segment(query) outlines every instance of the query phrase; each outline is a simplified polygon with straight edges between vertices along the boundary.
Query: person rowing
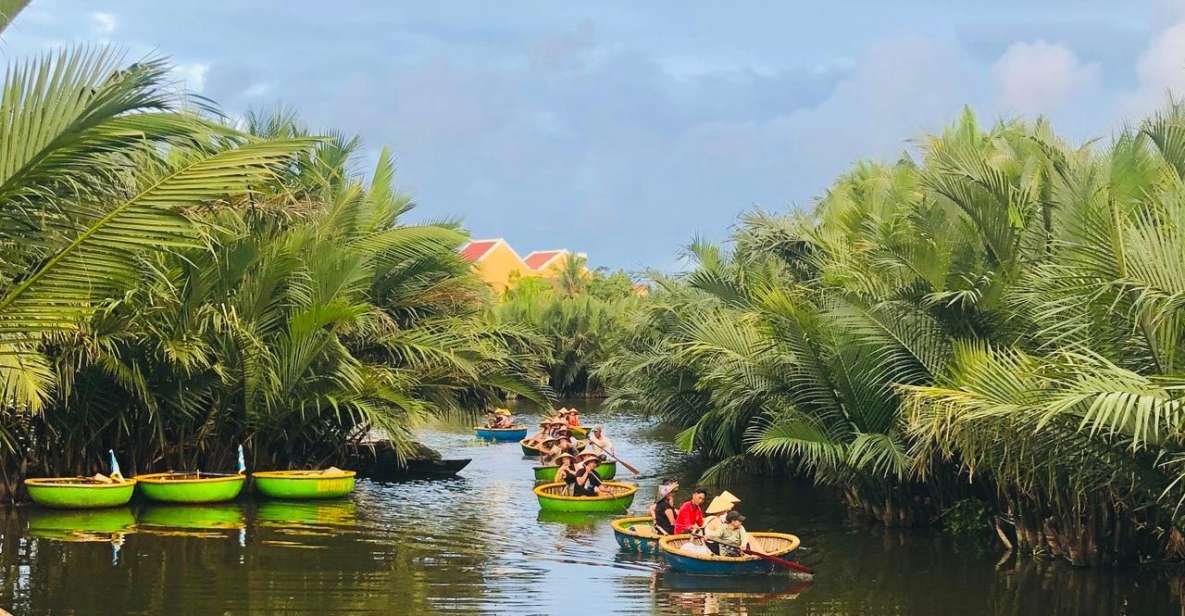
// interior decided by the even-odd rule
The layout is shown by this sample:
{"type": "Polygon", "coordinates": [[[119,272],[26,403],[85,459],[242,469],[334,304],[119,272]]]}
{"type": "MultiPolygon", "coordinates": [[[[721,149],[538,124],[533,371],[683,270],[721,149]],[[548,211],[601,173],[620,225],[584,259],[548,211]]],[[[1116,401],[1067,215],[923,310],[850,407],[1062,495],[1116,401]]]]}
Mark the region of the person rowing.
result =
{"type": "Polygon", "coordinates": [[[650,511],[654,529],[659,535],[667,535],[674,534],[674,527],[676,518],[675,503],[675,494],[679,486],[678,482],[674,480],[666,480],[659,489],[657,502],[651,506],[650,511]]]}
{"type": "Polygon", "coordinates": [[[574,490],[574,496],[593,497],[612,494],[609,490],[603,486],[603,482],[595,470],[599,462],[599,458],[594,455],[585,453],[579,457],[580,469],[576,474],[574,490]]]}
{"type": "Polygon", "coordinates": [[[691,498],[682,505],[676,517],[674,532],[677,534],[691,533],[693,529],[702,529],[704,521],[702,506],[706,498],[706,490],[703,488],[696,488],[693,492],[691,498]]]}
{"type": "Polygon", "coordinates": [[[719,525],[714,531],[708,531],[704,534],[709,541],[709,550],[712,543],[716,543],[719,555],[729,557],[739,557],[743,555],[745,550],[751,550],[751,538],[742,524],[746,519],[740,512],[733,510],[726,513],[724,523],[719,525]]]}
{"type": "Polygon", "coordinates": [[[603,430],[603,426],[596,426],[589,431],[589,436],[588,441],[590,446],[600,450],[605,453],[616,457],[616,452],[613,443],[609,438],[604,436],[603,430]]]}
{"type": "MultiPolygon", "coordinates": [[[[720,531],[726,524],[725,517],[741,500],[726,490],[710,501],[704,513],[704,531],[709,536],[720,531]]],[[[709,543],[708,548],[715,554],[720,555],[719,545],[715,543],[709,543]]]]}
{"type": "Polygon", "coordinates": [[[513,426],[513,419],[509,410],[504,408],[498,408],[493,411],[487,425],[487,427],[494,429],[505,429],[513,426]]]}

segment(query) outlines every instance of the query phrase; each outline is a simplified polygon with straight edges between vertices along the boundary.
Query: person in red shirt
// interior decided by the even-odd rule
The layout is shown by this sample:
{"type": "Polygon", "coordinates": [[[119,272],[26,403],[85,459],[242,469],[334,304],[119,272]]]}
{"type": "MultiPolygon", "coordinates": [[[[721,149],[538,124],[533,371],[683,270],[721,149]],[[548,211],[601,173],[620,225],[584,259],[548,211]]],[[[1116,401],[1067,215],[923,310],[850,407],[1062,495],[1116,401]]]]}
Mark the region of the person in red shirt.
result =
{"type": "Polygon", "coordinates": [[[684,503],[677,514],[674,528],[675,534],[682,534],[690,532],[694,529],[702,528],[704,521],[702,506],[706,498],[706,490],[702,488],[696,488],[693,492],[690,500],[684,503]]]}

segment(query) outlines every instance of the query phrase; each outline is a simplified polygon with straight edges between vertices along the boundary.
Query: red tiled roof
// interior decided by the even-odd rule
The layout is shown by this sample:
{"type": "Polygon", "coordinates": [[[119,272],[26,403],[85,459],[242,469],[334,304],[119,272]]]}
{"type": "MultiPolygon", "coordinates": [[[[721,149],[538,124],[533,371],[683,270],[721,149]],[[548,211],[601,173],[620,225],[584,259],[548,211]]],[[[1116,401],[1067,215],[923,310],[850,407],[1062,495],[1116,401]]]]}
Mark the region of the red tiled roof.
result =
{"type": "Polygon", "coordinates": [[[549,251],[536,251],[529,254],[524,260],[525,264],[532,269],[537,269],[543,266],[557,256],[566,252],[563,250],[551,250],[549,251]]]}
{"type": "Polygon", "coordinates": [[[478,261],[496,245],[499,240],[480,240],[470,242],[463,247],[460,252],[462,258],[471,263],[478,261]]]}

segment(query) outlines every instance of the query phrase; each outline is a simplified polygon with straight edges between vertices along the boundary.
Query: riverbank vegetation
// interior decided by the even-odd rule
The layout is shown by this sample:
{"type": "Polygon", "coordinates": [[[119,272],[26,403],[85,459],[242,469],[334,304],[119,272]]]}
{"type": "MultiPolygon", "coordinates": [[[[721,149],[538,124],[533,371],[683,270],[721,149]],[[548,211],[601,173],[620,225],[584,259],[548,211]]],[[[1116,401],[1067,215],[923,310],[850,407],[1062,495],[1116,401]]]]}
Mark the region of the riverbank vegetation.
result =
{"type": "Polygon", "coordinates": [[[484,288],[456,252],[466,235],[454,224],[408,225],[399,220],[413,204],[395,189],[392,156],[384,151],[366,182],[352,171],[359,140],[342,136],[311,137],[289,113],[254,115],[238,126],[171,89],[168,63],[155,58],[127,65],[117,54],[101,48],[68,50],[14,65],[5,80],[0,120],[0,302],[0,473],[10,494],[19,476],[94,473],[108,448],[115,448],[129,473],[157,469],[231,469],[234,449],[244,443],[252,464],[267,467],[327,463],[374,427],[401,444],[424,417],[471,413],[512,393],[542,401],[550,394],[534,364],[531,331],[485,318],[484,288]]]}
{"type": "Polygon", "coordinates": [[[920,146],[920,156],[890,165],[862,163],[838,180],[810,213],[783,215],[755,212],[743,216],[727,248],[703,243],[692,245],[693,271],[659,280],[642,320],[599,374],[610,384],[613,405],[643,409],[685,427],[680,444],[718,461],[710,475],[753,469],[796,472],[839,490],[853,508],[890,525],[932,524],[957,502],[970,498],[989,503],[998,536],[1007,545],[1089,566],[1185,556],[1180,504],[1185,496],[1182,399],[1185,374],[1185,108],[1175,104],[1101,145],[1069,146],[1044,123],[1006,122],[983,128],[970,113],[920,146]]]}

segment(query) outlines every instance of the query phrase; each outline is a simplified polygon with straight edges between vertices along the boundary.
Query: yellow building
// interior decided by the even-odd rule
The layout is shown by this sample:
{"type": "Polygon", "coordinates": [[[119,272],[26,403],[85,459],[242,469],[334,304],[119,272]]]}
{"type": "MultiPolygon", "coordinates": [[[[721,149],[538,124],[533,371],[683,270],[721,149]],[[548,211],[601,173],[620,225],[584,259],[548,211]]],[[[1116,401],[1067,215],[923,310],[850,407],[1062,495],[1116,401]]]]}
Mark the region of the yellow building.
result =
{"type": "Polygon", "coordinates": [[[483,240],[474,240],[465,245],[460,251],[461,257],[474,265],[480,278],[492,287],[498,293],[505,292],[511,278],[533,275],[533,273],[523,260],[503,238],[483,240]]]}
{"type": "MultiPolygon", "coordinates": [[[[536,251],[528,254],[524,261],[527,267],[537,275],[549,278],[558,276],[565,266],[568,259],[574,255],[569,250],[560,249],[558,250],[536,251]]],[[[578,252],[575,256],[587,259],[586,255],[578,252]]]]}

